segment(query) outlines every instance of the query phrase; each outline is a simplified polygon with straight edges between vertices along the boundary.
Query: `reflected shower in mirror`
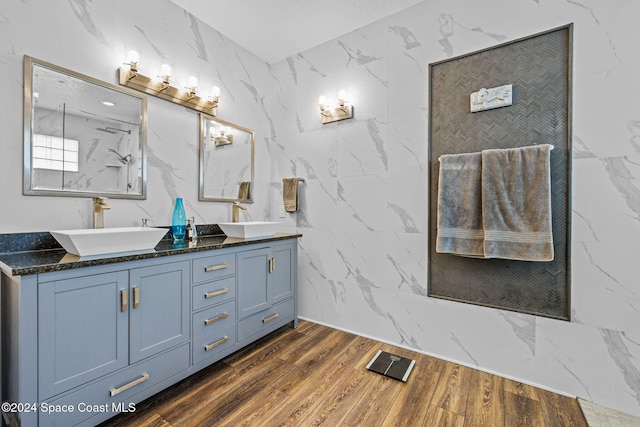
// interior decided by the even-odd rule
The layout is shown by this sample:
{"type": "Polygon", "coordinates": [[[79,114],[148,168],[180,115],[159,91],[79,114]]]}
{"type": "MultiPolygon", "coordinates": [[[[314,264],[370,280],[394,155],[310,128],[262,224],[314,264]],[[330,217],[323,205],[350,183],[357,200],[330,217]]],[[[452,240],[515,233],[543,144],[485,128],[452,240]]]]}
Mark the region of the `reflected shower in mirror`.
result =
{"type": "Polygon", "coordinates": [[[199,201],[212,201],[231,202],[236,200],[249,203],[253,201],[254,152],[255,134],[253,130],[201,113],[200,118],[200,164],[199,201]]]}
{"type": "Polygon", "coordinates": [[[24,141],[24,195],[52,195],[85,197],[106,196],[116,198],[144,199],[146,195],[146,96],[30,57],[25,56],[24,112],[25,116],[24,141]]]}

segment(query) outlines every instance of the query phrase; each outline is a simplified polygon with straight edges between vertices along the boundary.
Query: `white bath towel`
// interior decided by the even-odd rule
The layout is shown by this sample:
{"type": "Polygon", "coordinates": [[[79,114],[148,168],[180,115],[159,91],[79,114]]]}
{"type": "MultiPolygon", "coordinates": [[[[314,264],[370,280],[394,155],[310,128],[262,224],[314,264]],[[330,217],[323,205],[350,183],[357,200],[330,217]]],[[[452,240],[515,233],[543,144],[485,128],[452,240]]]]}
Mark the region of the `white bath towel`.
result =
{"type": "Polygon", "coordinates": [[[484,237],[482,222],[481,185],[481,153],[466,153],[453,155],[444,155],[439,158],[440,163],[438,185],[437,225],[436,248],[437,252],[473,257],[484,257],[483,242],[484,237]]]}
{"type": "Polygon", "coordinates": [[[552,232],[551,207],[550,151],[554,146],[547,144],[533,146],[505,149],[482,150],[482,227],[484,231],[484,256],[488,258],[499,258],[532,261],[551,261],[554,257],[552,232]]]}

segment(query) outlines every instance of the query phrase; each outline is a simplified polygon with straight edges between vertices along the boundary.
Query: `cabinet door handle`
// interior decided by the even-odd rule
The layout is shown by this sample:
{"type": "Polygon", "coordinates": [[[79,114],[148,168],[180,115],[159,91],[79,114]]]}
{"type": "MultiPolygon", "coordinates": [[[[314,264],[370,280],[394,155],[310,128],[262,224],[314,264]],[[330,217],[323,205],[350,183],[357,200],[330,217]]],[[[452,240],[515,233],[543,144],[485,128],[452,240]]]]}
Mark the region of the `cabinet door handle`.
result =
{"type": "Polygon", "coordinates": [[[262,321],[263,323],[267,323],[279,317],[279,313],[276,313],[268,317],[263,319],[262,321]]]}
{"type": "Polygon", "coordinates": [[[223,338],[213,343],[204,346],[206,352],[228,341],[229,339],[229,337],[228,336],[224,336],[223,338]]]}
{"type": "Polygon", "coordinates": [[[271,273],[275,270],[275,260],[274,258],[270,258],[268,262],[268,272],[271,273]]]}
{"type": "Polygon", "coordinates": [[[134,287],[133,290],[133,308],[138,308],[140,304],[140,292],[139,287],[134,287]]]}
{"type": "Polygon", "coordinates": [[[227,312],[213,318],[208,319],[204,320],[204,324],[207,325],[209,325],[216,322],[224,319],[228,317],[229,316],[227,312]]]}
{"type": "Polygon", "coordinates": [[[146,381],[150,378],[148,373],[144,373],[141,377],[133,381],[118,388],[112,388],[108,391],[110,391],[110,396],[114,396],[131,388],[137,385],[146,381]]]}
{"type": "Polygon", "coordinates": [[[218,270],[225,269],[229,267],[229,264],[225,263],[221,264],[212,266],[205,267],[204,270],[205,272],[209,272],[218,270]]]}
{"type": "Polygon", "coordinates": [[[206,299],[220,295],[227,293],[229,290],[228,288],[224,288],[219,290],[207,293],[204,294],[205,299],[206,299]]]}
{"type": "Polygon", "coordinates": [[[128,293],[126,289],[122,290],[121,290],[120,294],[121,300],[121,308],[120,306],[121,312],[126,312],[128,308],[128,293]]]}

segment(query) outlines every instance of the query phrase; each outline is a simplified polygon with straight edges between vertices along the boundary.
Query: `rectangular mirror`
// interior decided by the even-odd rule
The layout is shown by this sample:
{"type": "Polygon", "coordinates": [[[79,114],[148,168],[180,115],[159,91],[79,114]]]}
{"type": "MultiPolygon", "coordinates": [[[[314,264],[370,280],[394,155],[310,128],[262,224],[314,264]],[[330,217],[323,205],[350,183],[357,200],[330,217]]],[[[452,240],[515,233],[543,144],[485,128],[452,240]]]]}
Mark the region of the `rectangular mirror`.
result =
{"type": "Polygon", "coordinates": [[[107,83],[25,55],[24,60],[24,195],[33,195],[88,197],[104,196],[115,198],[146,199],[146,139],[147,105],[146,97],[131,90],[107,83]]]}
{"type": "Polygon", "coordinates": [[[201,113],[200,118],[200,156],[199,201],[215,201],[230,202],[237,201],[253,203],[254,155],[255,132],[250,129],[201,113]]]}

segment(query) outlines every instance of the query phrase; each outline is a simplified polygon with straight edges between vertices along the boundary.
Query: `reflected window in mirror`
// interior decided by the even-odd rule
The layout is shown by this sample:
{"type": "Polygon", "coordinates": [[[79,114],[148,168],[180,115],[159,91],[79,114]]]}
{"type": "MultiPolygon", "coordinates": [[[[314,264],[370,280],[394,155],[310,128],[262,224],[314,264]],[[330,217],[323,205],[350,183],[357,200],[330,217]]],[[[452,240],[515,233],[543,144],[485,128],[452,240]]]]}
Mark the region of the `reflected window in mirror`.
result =
{"type": "Polygon", "coordinates": [[[25,116],[24,141],[24,195],[33,195],[91,197],[105,196],[115,198],[146,199],[146,97],[131,90],[107,83],[40,60],[25,56],[24,112],[25,116]]]}
{"type": "Polygon", "coordinates": [[[253,202],[254,156],[255,132],[248,128],[219,119],[213,116],[200,113],[200,164],[199,201],[215,201],[226,202],[239,201],[249,203],[253,202]]]}

